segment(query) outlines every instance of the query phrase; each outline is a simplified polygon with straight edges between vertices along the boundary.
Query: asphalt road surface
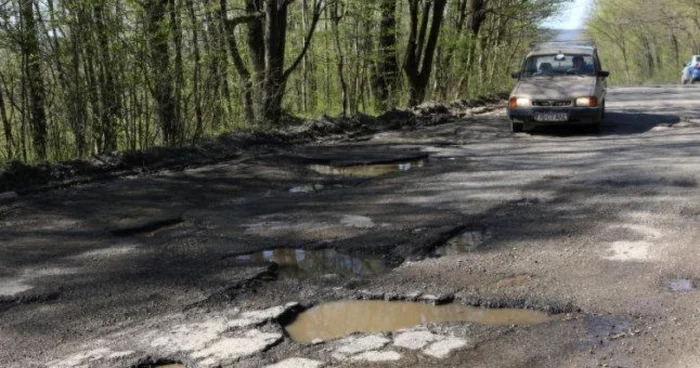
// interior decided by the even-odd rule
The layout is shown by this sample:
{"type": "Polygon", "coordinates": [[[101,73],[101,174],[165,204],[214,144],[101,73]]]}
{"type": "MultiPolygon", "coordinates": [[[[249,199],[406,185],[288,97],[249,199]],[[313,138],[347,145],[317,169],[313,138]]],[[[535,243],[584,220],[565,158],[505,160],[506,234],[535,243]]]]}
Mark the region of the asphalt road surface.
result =
{"type": "MultiPolygon", "coordinates": [[[[457,122],[410,130],[392,131],[332,144],[302,147],[179,172],[127,178],[24,196],[0,205],[0,367],[144,367],[176,363],[191,367],[407,367],[700,367],[700,88],[655,86],[611,89],[607,103],[608,113],[600,134],[557,129],[511,134],[504,109],[486,109],[457,122]],[[505,307],[542,311],[550,317],[532,324],[517,320],[496,324],[475,321],[426,323],[394,332],[358,334],[335,340],[296,343],[283,328],[303,310],[326,302],[362,299],[398,300],[480,307],[484,311],[505,307]],[[360,170],[350,164],[372,162],[382,165],[360,170]]],[[[412,312],[378,307],[340,311],[328,324],[371,325],[367,322],[412,312]]]]}

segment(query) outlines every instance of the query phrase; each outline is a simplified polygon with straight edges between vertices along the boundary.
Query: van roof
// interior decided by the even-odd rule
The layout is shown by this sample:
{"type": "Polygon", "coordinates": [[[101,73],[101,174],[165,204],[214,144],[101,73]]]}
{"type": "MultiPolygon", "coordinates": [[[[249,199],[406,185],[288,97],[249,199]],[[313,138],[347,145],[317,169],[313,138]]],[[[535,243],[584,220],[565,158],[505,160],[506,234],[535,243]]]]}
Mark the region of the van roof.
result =
{"type": "Polygon", "coordinates": [[[530,54],[557,52],[580,52],[588,54],[592,54],[596,52],[596,47],[592,41],[551,41],[547,42],[535,43],[530,44],[531,48],[530,54]]]}
{"type": "Polygon", "coordinates": [[[551,41],[535,43],[531,43],[530,46],[532,49],[545,48],[568,47],[595,48],[594,42],[590,40],[569,40],[567,41],[551,41]]]}
{"type": "Polygon", "coordinates": [[[553,41],[549,42],[545,42],[531,45],[531,49],[527,56],[557,53],[579,54],[594,55],[596,52],[596,48],[593,42],[585,41],[553,41]]]}

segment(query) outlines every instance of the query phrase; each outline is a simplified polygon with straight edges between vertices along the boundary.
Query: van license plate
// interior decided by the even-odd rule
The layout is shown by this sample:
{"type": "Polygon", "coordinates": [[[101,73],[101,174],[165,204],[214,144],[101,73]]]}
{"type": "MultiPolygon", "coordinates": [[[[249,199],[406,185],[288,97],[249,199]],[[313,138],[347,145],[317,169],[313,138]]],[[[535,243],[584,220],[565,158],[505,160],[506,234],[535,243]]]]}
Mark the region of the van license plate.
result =
{"type": "Polygon", "coordinates": [[[543,122],[564,122],[569,120],[569,117],[567,113],[536,113],[534,117],[536,121],[543,122]]]}

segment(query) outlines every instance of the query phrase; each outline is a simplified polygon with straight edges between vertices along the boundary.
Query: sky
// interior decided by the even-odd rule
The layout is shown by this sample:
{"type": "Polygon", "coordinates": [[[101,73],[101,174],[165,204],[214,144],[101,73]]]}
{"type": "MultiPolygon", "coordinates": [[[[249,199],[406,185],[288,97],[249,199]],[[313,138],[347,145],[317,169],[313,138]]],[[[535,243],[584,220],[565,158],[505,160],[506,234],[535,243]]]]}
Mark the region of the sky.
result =
{"type": "Polygon", "coordinates": [[[589,10],[593,5],[594,0],[575,0],[569,5],[563,7],[560,14],[544,22],[543,26],[556,29],[580,29],[584,27],[586,17],[589,10]]]}

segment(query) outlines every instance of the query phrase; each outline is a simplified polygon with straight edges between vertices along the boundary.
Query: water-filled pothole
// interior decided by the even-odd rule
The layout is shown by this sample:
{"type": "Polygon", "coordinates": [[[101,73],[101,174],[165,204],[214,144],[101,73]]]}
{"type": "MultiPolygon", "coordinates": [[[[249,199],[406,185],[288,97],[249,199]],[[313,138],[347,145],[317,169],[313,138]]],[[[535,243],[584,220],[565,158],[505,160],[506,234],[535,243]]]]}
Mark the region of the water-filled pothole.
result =
{"type": "Polygon", "coordinates": [[[286,326],[286,330],[292,339],[298,342],[307,343],[314,341],[335,339],[357,332],[367,333],[390,332],[430,322],[443,322],[458,321],[491,325],[530,325],[546,322],[552,318],[548,314],[539,311],[519,309],[486,309],[453,304],[435,306],[418,302],[356,301],[342,301],[323,304],[312,308],[298,315],[294,322],[286,326]]]}
{"type": "Polygon", "coordinates": [[[425,160],[415,160],[400,162],[373,164],[340,166],[315,164],[309,166],[310,169],[325,175],[333,175],[355,177],[374,177],[396,172],[408,171],[415,168],[419,168],[424,166],[425,160]]]}
{"type": "Polygon", "coordinates": [[[453,237],[435,250],[435,256],[452,256],[472,252],[482,245],[490,236],[488,231],[481,229],[469,229],[453,237]]]}
{"type": "Polygon", "coordinates": [[[309,250],[290,248],[279,248],[236,257],[237,261],[249,263],[260,263],[273,262],[278,265],[277,274],[280,279],[291,279],[320,276],[331,274],[346,276],[359,276],[380,274],[386,272],[388,267],[380,255],[373,254],[369,255],[357,255],[353,256],[341,253],[333,249],[309,250]]]}
{"type": "Polygon", "coordinates": [[[186,364],[179,363],[175,363],[171,360],[160,360],[154,361],[148,358],[146,361],[133,366],[130,368],[187,368],[186,364]]]}

